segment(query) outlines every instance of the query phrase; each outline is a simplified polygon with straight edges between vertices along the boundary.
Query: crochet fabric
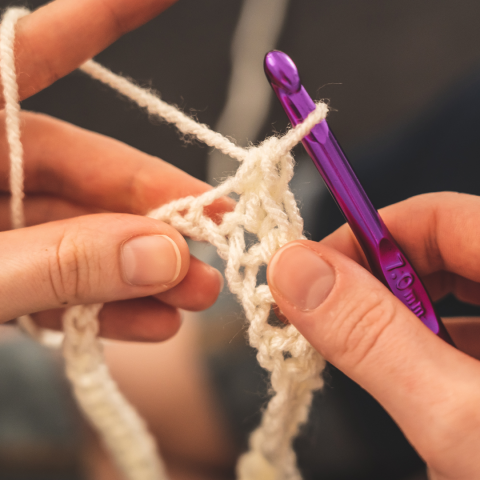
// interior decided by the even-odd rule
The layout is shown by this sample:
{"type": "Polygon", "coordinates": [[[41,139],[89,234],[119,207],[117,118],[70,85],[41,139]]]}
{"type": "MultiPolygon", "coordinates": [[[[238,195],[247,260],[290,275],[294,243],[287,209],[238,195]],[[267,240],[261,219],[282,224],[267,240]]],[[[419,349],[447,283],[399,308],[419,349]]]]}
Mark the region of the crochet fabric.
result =
{"type": "MultiPolygon", "coordinates": [[[[217,187],[198,197],[185,197],[151,211],[149,216],[169,223],[183,234],[197,240],[207,241],[216,247],[220,256],[226,263],[225,274],[228,286],[242,304],[248,324],[248,340],[257,351],[257,358],[261,366],[270,372],[272,395],[259,426],[251,435],[248,452],[240,458],[237,469],[240,480],[300,480],[291,441],[307,418],[313,391],[322,387],[321,373],[325,362],[292,325],[271,325],[268,320],[273,301],[268,285],[256,283],[259,269],[267,264],[275,252],[287,242],[302,238],[303,224],[293,195],[289,189],[294,161],[290,151],[327,113],[327,106],[321,102],[304,122],[281,137],[270,137],[256,147],[242,148],[163,101],[154,92],[142,88],[91,60],[81,67],[82,71],[116,90],[154,115],[176,126],[182,134],[194,137],[237,160],[239,164],[236,174],[217,187]],[[216,199],[234,193],[238,199],[234,211],[225,214],[219,225],[204,215],[204,208],[216,199]]],[[[101,342],[98,338],[98,313],[103,305],[81,305],[67,309],[63,319],[64,330],[63,349],[67,374],[78,402],[87,417],[103,438],[116,462],[128,480],[162,480],[167,478],[154,442],[143,421],[122,395],[111,378],[103,358],[101,342]]],[[[29,11],[12,7],[5,13],[0,29],[0,65],[5,103],[6,123],[11,169],[10,177],[12,222],[15,229],[24,226],[22,203],[23,195],[23,151],[21,141],[19,114],[20,110],[14,60],[15,23],[29,11]]],[[[27,316],[19,320],[24,328],[45,342],[49,339],[48,332],[39,331],[27,316]]]]}

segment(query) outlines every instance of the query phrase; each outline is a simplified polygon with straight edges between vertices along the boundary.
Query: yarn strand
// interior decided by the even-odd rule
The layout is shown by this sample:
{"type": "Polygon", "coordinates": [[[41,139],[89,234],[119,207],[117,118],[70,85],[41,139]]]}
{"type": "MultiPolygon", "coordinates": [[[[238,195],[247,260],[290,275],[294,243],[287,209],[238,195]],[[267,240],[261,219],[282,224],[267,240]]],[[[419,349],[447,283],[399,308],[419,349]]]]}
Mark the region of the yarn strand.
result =
{"type": "MultiPolygon", "coordinates": [[[[307,419],[314,390],[322,387],[321,373],[325,364],[323,359],[292,325],[277,327],[267,322],[274,299],[267,284],[258,284],[257,275],[261,267],[267,264],[277,250],[290,241],[303,238],[303,222],[289,184],[293,174],[294,161],[290,151],[318,123],[327,116],[328,107],[320,102],[303,123],[290,130],[281,137],[270,137],[256,147],[243,148],[161,100],[153,91],[142,88],[91,60],[81,67],[82,71],[109,86],[154,115],[174,125],[182,134],[192,136],[240,161],[237,172],[217,187],[199,196],[178,199],[151,211],[148,216],[167,222],[184,235],[212,243],[226,263],[225,274],[229,288],[243,306],[247,322],[249,343],[256,349],[258,362],[270,373],[272,395],[259,426],[251,435],[248,452],[240,458],[237,469],[239,480],[301,480],[291,442],[301,426],[307,419]],[[236,193],[238,200],[234,210],[225,214],[219,225],[204,215],[204,209],[217,198],[236,193]],[[258,240],[247,247],[246,234],[258,240]]],[[[127,480],[164,480],[167,476],[156,451],[156,446],[143,421],[119,391],[106,366],[98,333],[98,313],[103,305],[71,306],[63,316],[64,333],[63,350],[67,374],[80,407],[102,437],[127,480]]],[[[0,66],[6,109],[6,126],[11,168],[12,220],[15,229],[23,226],[23,154],[20,131],[20,109],[14,61],[15,22],[28,11],[14,8],[7,11],[0,28],[0,66]]]]}
{"type": "Polygon", "coordinates": [[[156,95],[147,89],[142,88],[129,81],[125,78],[112,72],[91,59],[80,67],[83,72],[109,86],[113,89],[135,102],[139,106],[146,109],[150,114],[155,115],[176,126],[179,131],[185,135],[189,135],[193,136],[207,144],[240,161],[244,158],[245,154],[244,150],[236,145],[225,137],[213,131],[205,125],[197,122],[173,106],[163,101],[156,95]]]}
{"type": "Polygon", "coordinates": [[[5,13],[0,30],[0,69],[5,107],[5,121],[10,160],[10,176],[9,180],[11,196],[11,222],[14,229],[25,227],[23,207],[23,199],[24,195],[23,188],[24,179],[23,168],[23,149],[20,131],[20,109],[14,52],[15,26],[18,20],[29,13],[28,9],[20,8],[12,8],[5,13]]]}

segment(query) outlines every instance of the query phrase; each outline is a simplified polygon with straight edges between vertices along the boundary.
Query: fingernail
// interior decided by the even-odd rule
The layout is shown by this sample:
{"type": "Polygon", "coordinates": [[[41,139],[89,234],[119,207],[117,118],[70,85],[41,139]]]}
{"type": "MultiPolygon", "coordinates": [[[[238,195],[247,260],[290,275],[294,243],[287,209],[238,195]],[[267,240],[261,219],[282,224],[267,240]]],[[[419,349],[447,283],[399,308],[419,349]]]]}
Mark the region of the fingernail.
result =
{"type": "Polygon", "coordinates": [[[162,235],[137,236],[125,242],[122,248],[122,262],[124,278],[129,283],[133,285],[159,285],[168,284],[174,281],[178,276],[181,266],[181,257],[179,249],[173,240],[166,236],[162,235]]]}
{"type": "Polygon", "coordinates": [[[300,244],[294,244],[281,251],[272,259],[269,269],[269,284],[287,301],[299,309],[305,311],[313,310],[320,306],[327,297],[332,289],[335,281],[335,274],[333,268],[312,250],[300,244]]]}

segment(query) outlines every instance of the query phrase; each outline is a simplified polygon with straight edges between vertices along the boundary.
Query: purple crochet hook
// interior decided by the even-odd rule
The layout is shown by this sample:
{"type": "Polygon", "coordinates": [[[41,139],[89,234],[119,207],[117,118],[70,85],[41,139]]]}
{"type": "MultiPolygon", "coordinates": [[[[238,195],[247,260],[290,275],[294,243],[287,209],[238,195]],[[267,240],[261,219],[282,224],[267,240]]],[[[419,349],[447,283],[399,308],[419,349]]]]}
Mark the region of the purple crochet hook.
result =
{"type": "MultiPolygon", "coordinates": [[[[428,294],[418,275],[395,241],[364,191],[351,166],[325,120],[312,129],[310,134],[303,139],[302,143],[319,171],[332,195],[345,217],[364,252],[374,275],[388,287],[396,297],[402,301],[430,330],[452,345],[453,341],[439,318],[436,314],[428,294]]],[[[289,56],[279,51],[270,51],[265,58],[265,71],[273,89],[293,126],[302,122],[315,108],[315,104],[302,85],[297,68],[289,56]]]]}

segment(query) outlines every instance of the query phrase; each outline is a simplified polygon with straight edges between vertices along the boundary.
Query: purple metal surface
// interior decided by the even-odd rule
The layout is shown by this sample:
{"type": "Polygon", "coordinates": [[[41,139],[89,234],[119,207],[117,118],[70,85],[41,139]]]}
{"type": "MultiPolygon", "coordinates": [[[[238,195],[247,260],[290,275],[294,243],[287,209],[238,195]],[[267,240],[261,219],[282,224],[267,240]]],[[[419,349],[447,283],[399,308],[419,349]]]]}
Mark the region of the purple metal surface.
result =
{"type": "MultiPolygon", "coordinates": [[[[337,141],[324,120],[313,128],[311,132],[302,142],[323,178],[334,199],[343,213],[365,254],[374,275],[386,285],[430,330],[449,343],[453,345],[453,341],[435,312],[429,296],[418,275],[391,235],[378,213],[371,203],[337,141]]],[[[272,51],[265,56],[265,72],[292,125],[300,124],[315,108],[315,104],[301,84],[297,68],[291,59],[284,52],[272,51]]]]}

